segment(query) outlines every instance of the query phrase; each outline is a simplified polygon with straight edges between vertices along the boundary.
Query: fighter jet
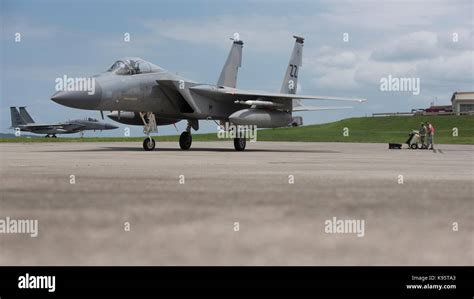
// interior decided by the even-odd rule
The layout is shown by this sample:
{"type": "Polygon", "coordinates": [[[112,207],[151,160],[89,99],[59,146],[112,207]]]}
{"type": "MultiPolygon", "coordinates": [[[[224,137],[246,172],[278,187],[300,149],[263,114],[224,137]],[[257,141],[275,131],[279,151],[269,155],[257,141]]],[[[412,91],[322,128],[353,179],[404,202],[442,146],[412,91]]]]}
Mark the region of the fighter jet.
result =
{"type": "Polygon", "coordinates": [[[30,132],[38,134],[46,134],[45,137],[52,137],[56,138],[56,134],[62,134],[81,133],[86,130],[106,130],[115,129],[119,127],[109,124],[100,122],[94,118],[78,119],[55,124],[36,124],[24,106],[19,108],[19,112],[16,107],[10,107],[11,113],[11,121],[12,123],[11,128],[22,131],[30,132]]]}
{"type": "MultiPolygon", "coordinates": [[[[100,111],[103,119],[103,111],[113,112],[109,117],[121,123],[144,126],[144,132],[147,136],[142,145],[147,152],[155,149],[155,142],[149,133],[157,132],[157,126],[173,124],[181,120],[187,120],[187,128],[180,136],[179,142],[181,150],[189,150],[192,142],[191,129],[199,130],[199,120],[217,120],[222,128],[228,122],[238,126],[246,125],[261,128],[285,127],[293,121],[292,112],[325,110],[349,107],[307,107],[302,105],[302,100],[324,100],[362,102],[366,99],[354,98],[347,98],[296,94],[299,71],[302,65],[304,37],[294,36],[295,42],[279,93],[262,91],[238,89],[236,87],[238,69],[241,67],[243,40],[233,39],[232,47],[216,84],[204,84],[186,79],[140,58],[129,57],[118,60],[106,71],[94,76],[96,89],[94,95],[84,91],[60,91],[51,96],[53,101],[62,105],[75,108],[100,111]]],[[[235,150],[242,151],[246,148],[246,138],[236,137],[234,141],[235,150]]]]}

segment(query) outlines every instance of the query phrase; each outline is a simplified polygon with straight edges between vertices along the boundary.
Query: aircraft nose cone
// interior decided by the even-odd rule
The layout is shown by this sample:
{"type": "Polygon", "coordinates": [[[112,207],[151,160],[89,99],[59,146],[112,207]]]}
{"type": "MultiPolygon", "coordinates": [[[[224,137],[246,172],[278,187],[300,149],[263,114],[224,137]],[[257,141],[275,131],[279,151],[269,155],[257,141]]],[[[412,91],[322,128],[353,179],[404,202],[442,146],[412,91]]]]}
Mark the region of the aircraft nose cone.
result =
{"type": "Polygon", "coordinates": [[[105,129],[108,130],[112,129],[116,129],[119,127],[111,124],[105,124],[105,129]]]}
{"type": "Polygon", "coordinates": [[[51,100],[59,104],[73,108],[94,110],[98,107],[101,101],[102,97],[102,90],[99,84],[96,81],[94,91],[59,91],[54,94],[51,98],[51,100]]]}

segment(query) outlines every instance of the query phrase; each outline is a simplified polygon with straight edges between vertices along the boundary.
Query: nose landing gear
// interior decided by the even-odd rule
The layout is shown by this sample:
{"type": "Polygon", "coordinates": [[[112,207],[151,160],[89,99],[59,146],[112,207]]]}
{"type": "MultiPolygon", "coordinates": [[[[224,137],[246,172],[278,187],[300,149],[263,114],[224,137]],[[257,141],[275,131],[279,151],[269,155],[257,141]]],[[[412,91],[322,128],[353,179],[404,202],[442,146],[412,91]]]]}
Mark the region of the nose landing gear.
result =
{"type": "Polygon", "coordinates": [[[147,137],[143,142],[143,147],[145,151],[153,151],[155,148],[155,142],[153,138],[150,135],[151,132],[158,132],[155,116],[153,112],[140,112],[139,114],[143,122],[144,126],[143,132],[147,135],[147,137]]]}
{"type": "Polygon", "coordinates": [[[149,137],[145,139],[144,139],[143,143],[143,147],[145,151],[153,151],[155,147],[155,142],[153,138],[149,137]]]}

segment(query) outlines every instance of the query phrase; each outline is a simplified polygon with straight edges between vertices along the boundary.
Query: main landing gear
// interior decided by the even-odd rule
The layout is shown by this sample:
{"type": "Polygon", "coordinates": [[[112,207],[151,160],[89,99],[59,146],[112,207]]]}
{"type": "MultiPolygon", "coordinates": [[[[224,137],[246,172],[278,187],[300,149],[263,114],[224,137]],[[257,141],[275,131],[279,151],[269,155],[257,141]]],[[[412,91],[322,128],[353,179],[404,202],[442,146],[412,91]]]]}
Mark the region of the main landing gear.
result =
{"type": "Polygon", "coordinates": [[[50,135],[51,134],[48,134],[44,137],[46,138],[53,137],[51,138],[56,138],[58,137],[54,134],[50,135]]]}
{"type": "Polygon", "coordinates": [[[199,123],[197,119],[189,119],[187,125],[186,130],[180,135],[179,144],[181,149],[184,150],[189,150],[191,146],[192,142],[192,138],[191,129],[194,129],[195,131],[199,130],[199,123]]]}
{"type": "Polygon", "coordinates": [[[183,150],[189,150],[191,146],[192,142],[192,137],[191,132],[185,131],[180,135],[179,142],[180,148],[183,150]]]}
{"type": "MultiPolygon", "coordinates": [[[[233,139],[234,143],[234,147],[236,151],[244,151],[246,147],[246,144],[245,131],[236,131],[239,130],[238,126],[234,128],[234,136],[239,136],[233,139]],[[240,136],[244,136],[245,137],[240,137],[240,136]]],[[[222,132],[226,133],[232,125],[231,123],[226,123],[226,121],[222,119],[218,125],[220,128],[221,132],[222,132]]]]}
{"type": "Polygon", "coordinates": [[[246,146],[246,139],[244,138],[234,138],[234,147],[236,151],[244,151],[246,146]]]}
{"type": "Polygon", "coordinates": [[[191,146],[192,142],[192,139],[191,128],[193,128],[196,130],[199,128],[197,120],[188,120],[188,122],[186,130],[180,135],[179,142],[180,148],[183,150],[189,150],[191,146]]]}

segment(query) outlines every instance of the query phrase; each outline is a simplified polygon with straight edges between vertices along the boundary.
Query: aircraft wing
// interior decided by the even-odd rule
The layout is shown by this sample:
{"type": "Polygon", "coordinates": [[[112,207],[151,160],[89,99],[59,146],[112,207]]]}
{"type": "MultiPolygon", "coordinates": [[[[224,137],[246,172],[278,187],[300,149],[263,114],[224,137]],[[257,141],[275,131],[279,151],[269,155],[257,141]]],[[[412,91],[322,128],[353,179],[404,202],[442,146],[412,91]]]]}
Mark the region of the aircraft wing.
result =
{"type": "Polygon", "coordinates": [[[225,100],[225,99],[237,101],[238,100],[250,100],[257,99],[266,101],[281,100],[303,99],[306,100],[327,100],[340,101],[357,102],[361,103],[367,100],[363,98],[357,98],[335,97],[330,96],[308,95],[303,95],[280,93],[274,93],[262,91],[249,90],[245,90],[232,88],[221,88],[205,85],[199,85],[189,88],[194,92],[217,99],[225,100]]]}
{"type": "Polygon", "coordinates": [[[57,128],[69,131],[78,131],[87,129],[87,126],[85,125],[80,124],[76,123],[64,123],[66,124],[62,124],[57,128]]]}
{"type": "Polygon", "coordinates": [[[86,127],[85,126],[77,124],[71,124],[65,123],[67,124],[29,124],[25,126],[26,128],[35,130],[44,129],[52,129],[69,131],[82,129],[86,127]]]}
{"type": "Polygon", "coordinates": [[[26,128],[31,129],[61,129],[62,127],[62,125],[52,124],[28,124],[23,126],[26,128]]]}

